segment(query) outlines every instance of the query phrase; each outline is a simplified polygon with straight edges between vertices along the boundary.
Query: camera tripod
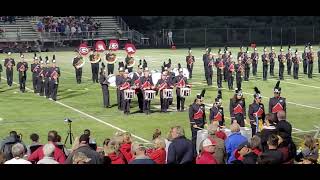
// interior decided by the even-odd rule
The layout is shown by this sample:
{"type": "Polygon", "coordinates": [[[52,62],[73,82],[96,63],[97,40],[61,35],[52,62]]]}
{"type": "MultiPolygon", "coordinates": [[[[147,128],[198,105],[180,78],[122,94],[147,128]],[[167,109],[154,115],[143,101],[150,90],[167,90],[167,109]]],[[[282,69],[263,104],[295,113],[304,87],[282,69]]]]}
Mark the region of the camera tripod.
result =
{"type": "Polygon", "coordinates": [[[69,137],[69,142],[71,146],[74,138],[71,127],[71,122],[68,122],[69,130],[68,128],[68,133],[64,143],[65,146],[69,137]]]}

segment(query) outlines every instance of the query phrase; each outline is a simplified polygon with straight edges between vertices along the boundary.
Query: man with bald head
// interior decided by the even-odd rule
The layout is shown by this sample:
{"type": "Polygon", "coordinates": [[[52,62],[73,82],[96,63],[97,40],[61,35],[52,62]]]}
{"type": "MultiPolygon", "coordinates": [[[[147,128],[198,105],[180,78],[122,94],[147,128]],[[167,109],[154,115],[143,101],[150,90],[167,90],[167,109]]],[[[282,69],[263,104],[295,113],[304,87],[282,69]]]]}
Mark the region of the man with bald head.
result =
{"type": "Polygon", "coordinates": [[[286,134],[288,138],[290,138],[292,133],[292,125],[287,121],[286,120],[286,112],[282,110],[277,113],[277,117],[279,121],[276,125],[276,128],[278,132],[281,132],[286,134]]]}

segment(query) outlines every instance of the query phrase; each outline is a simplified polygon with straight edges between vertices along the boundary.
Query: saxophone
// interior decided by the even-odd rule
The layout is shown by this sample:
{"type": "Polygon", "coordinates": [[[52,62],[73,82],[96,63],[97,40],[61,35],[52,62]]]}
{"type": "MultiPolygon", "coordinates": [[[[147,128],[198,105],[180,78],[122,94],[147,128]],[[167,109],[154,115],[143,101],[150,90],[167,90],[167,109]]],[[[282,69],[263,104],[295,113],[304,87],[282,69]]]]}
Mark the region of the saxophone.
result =
{"type": "Polygon", "coordinates": [[[286,59],[284,55],[281,55],[281,62],[284,66],[286,62],[286,59]]]}

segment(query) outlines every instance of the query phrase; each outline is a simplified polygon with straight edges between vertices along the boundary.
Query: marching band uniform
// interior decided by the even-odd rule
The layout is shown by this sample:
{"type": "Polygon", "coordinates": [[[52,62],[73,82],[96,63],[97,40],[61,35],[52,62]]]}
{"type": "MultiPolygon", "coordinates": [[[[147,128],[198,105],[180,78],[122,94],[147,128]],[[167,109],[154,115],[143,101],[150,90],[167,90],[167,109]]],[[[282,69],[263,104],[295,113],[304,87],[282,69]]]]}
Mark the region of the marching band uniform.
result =
{"type": "Polygon", "coordinates": [[[37,93],[37,86],[38,82],[36,81],[38,81],[37,74],[37,69],[41,68],[40,67],[40,64],[38,62],[38,58],[35,53],[34,59],[34,63],[31,64],[31,69],[30,69],[32,73],[32,77],[33,85],[34,93],[37,93]]]}
{"type": "Polygon", "coordinates": [[[141,113],[143,110],[143,97],[142,90],[138,87],[140,87],[140,79],[142,76],[142,65],[138,65],[139,71],[134,73],[132,79],[136,87],[136,89],[135,89],[138,100],[139,108],[141,113]]]}
{"type": "Polygon", "coordinates": [[[36,87],[37,92],[40,96],[44,96],[44,80],[45,82],[44,75],[46,67],[44,65],[44,61],[43,63],[41,56],[40,58],[40,68],[38,68],[36,72],[37,74],[37,89],[36,87]]]}
{"type": "MultiPolygon", "coordinates": [[[[107,73],[108,71],[107,75],[114,74],[114,63],[107,63],[107,73]]],[[[106,55],[106,60],[108,61],[111,57],[112,55],[109,51],[106,55]]]]}
{"type": "Polygon", "coordinates": [[[53,54],[52,66],[49,70],[49,84],[50,98],[55,101],[57,100],[57,94],[59,82],[59,77],[61,76],[60,69],[60,68],[56,66],[55,54],[54,56],[53,54]]]}
{"type": "Polygon", "coordinates": [[[312,46],[309,46],[309,52],[307,54],[308,59],[307,63],[308,69],[308,78],[312,78],[313,70],[313,65],[314,57],[312,49],[312,46]]]}
{"type": "Polygon", "coordinates": [[[191,53],[191,49],[190,47],[188,53],[190,54],[187,56],[186,57],[187,68],[189,72],[189,78],[192,79],[193,63],[194,65],[195,60],[194,55],[193,57],[191,53]]]}
{"type": "Polygon", "coordinates": [[[124,75],[123,80],[120,86],[121,100],[122,105],[122,109],[126,115],[130,114],[130,106],[131,100],[129,99],[125,99],[124,89],[125,90],[130,89],[130,88],[132,84],[132,80],[128,77],[128,75],[129,72],[127,68],[124,72],[124,75]],[[126,75],[127,77],[125,77],[126,75]]]}
{"type": "Polygon", "coordinates": [[[77,62],[78,64],[80,60],[81,62],[82,57],[79,55],[77,55],[73,60],[73,65],[75,69],[77,83],[80,84],[81,84],[82,72],[82,67],[78,68],[76,68],[77,62]]]}
{"type": "Polygon", "coordinates": [[[293,77],[294,79],[298,79],[299,67],[299,65],[301,61],[300,57],[298,56],[298,52],[296,49],[295,55],[292,59],[293,65],[293,77]]]}
{"type": "Polygon", "coordinates": [[[218,88],[222,88],[222,77],[224,69],[225,64],[224,63],[222,58],[221,57],[221,51],[219,48],[219,57],[216,59],[215,64],[215,65],[217,69],[217,84],[218,88]]]}
{"type": "Polygon", "coordinates": [[[207,48],[206,51],[205,55],[204,53],[203,56],[203,63],[205,75],[205,80],[207,81],[208,74],[207,73],[207,67],[206,62],[210,52],[211,52],[211,48],[207,48]]]}
{"type": "Polygon", "coordinates": [[[14,60],[15,59],[11,58],[11,52],[8,52],[8,57],[5,59],[4,66],[6,69],[7,84],[10,86],[12,86],[13,80],[13,67],[16,65],[14,60]]]}
{"type": "Polygon", "coordinates": [[[279,68],[279,80],[284,80],[284,63],[286,63],[282,61],[285,59],[285,55],[283,54],[283,50],[281,46],[280,53],[278,56],[279,68]]]}
{"type": "Polygon", "coordinates": [[[118,62],[118,70],[122,67],[124,70],[125,66],[123,61],[119,61],[121,62],[118,62]]]}
{"type": "MultiPolygon", "coordinates": [[[[142,67],[143,65],[143,69],[147,68],[148,66],[146,60],[144,58],[143,63],[142,67]]],[[[171,66],[171,63],[170,64],[171,66]]]]}
{"type": "Polygon", "coordinates": [[[227,78],[228,82],[228,86],[229,90],[232,90],[233,88],[234,74],[235,70],[235,66],[234,62],[230,61],[232,62],[229,62],[227,66],[228,72],[228,76],[227,78]]]}
{"type": "Polygon", "coordinates": [[[290,46],[288,48],[288,53],[286,55],[287,65],[287,69],[288,75],[291,75],[292,61],[292,56],[293,58],[290,46]]]}
{"type": "Polygon", "coordinates": [[[19,73],[19,78],[20,90],[21,92],[25,92],[25,85],[27,77],[27,74],[26,73],[28,69],[28,63],[24,61],[24,57],[25,56],[21,55],[22,61],[18,62],[17,65],[17,70],[19,73]]]}
{"type": "Polygon", "coordinates": [[[238,60],[241,56],[242,58],[244,54],[243,50],[243,46],[240,47],[240,52],[238,52],[237,59],[238,60]]]}
{"type": "Polygon", "coordinates": [[[245,70],[244,74],[245,72],[244,77],[244,81],[249,81],[250,71],[250,62],[249,62],[250,60],[248,48],[247,49],[247,50],[244,54],[243,62],[244,64],[244,72],[245,70]]]}
{"type": "Polygon", "coordinates": [[[49,69],[50,69],[49,65],[49,61],[47,56],[45,57],[46,59],[46,66],[44,70],[44,91],[46,98],[49,98],[50,94],[49,85],[49,76],[50,78],[49,69]]]}
{"type": "Polygon", "coordinates": [[[260,92],[257,87],[253,88],[255,89],[254,99],[253,103],[249,105],[248,116],[249,114],[250,123],[252,131],[252,135],[254,135],[258,132],[260,132],[262,128],[265,121],[265,112],[264,105],[261,101],[262,95],[261,97],[260,92]]]}
{"type": "Polygon", "coordinates": [[[303,53],[302,52],[303,66],[303,73],[306,74],[307,74],[307,69],[308,65],[307,60],[308,62],[308,58],[307,53],[308,55],[307,50],[307,46],[306,46],[303,53]]]}
{"type": "MultiPolygon", "coordinates": [[[[145,94],[145,90],[149,90],[154,88],[152,88],[153,84],[152,77],[153,76],[149,75],[146,77],[146,74],[143,74],[145,75],[140,78],[141,86],[140,88],[142,89],[143,97],[143,109],[144,113],[149,114],[150,114],[150,105],[151,101],[150,100],[146,100],[145,94]]],[[[149,68],[148,70],[147,66],[144,70],[144,72],[149,72],[149,68]]]]}
{"type": "Polygon", "coordinates": [[[240,61],[239,63],[235,65],[236,77],[236,84],[238,88],[241,88],[242,82],[243,67],[243,65],[241,65],[240,61]]]}
{"type": "Polygon", "coordinates": [[[166,89],[172,89],[173,86],[171,84],[166,72],[163,72],[162,74],[162,78],[158,80],[157,85],[156,85],[159,91],[160,95],[161,112],[167,112],[167,110],[169,107],[169,103],[168,98],[164,98],[163,95],[163,90],[166,89]]]}
{"type": "Polygon", "coordinates": [[[280,81],[278,81],[274,89],[274,97],[270,98],[269,103],[269,113],[272,113],[274,115],[274,119],[277,124],[278,121],[277,116],[277,112],[281,111],[282,110],[286,112],[286,99],[280,96],[281,92],[281,88],[279,87],[280,83],[280,81]]]}
{"type": "Polygon", "coordinates": [[[119,69],[119,73],[120,74],[116,75],[116,79],[117,93],[117,99],[118,109],[121,110],[122,110],[121,100],[122,98],[120,88],[121,83],[122,85],[123,79],[123,75],[124,69],[125,68],[121,67],[119,69]]]}
{"type": "MultiPolygon", "coordinates": [[[[228,49],[226,46],[223,56],[222,54],[222,59],[225,66],[226,66],[228,59],[229,61],[229,55],[230,57],[228,50],[226,49],[228,49]]],[[[223,68],[223,78],[226,83],[227,80],[227,73],[228,73],[226,68],[223,68]]]]}
{"type": "Polygon", "coordinates": [[[125,59],[125,64],[126,62],[125,68],[129,70],[128,71],[130,74],[133,70],[133,67],[128,67],[129,63],[130,60],[134,58],[129,55],[127,55],[127,57],[125,59]]]}
{"type": "Polygon", "coordinates": [[[104,64],[102,62],[102,67],[100,73],[99,81],[101,85],[103,97],[103,103],[105,108],[109,108],[111,107],[110,105],[110,101],[109,96],[110,98],[109,91],[109,86],[107,74],[104,64]]]}
{"type": "Polygon", "coordinates": [[[274,49],[275,48],[271,47],[271,52],[269,54],[269,59],[270,63],[269,61],[270,65],[270,76],[274,76],[274,68],[276,53],[275,55],[274,49]]]}
{"type": "MultiPolygon", "coordinates": [[[[93,84],[94,83],[98,83],[98,78],[99,68],[99,64],[101,61],[101,57],[99,61],[95,63],[91,63],[92,77],[93,84]]],[[[89,57],[90,62],[96,61],[95,60],[96,56],[98,56],[97,52],[94,52],[94,54],[91,54],[89,57]]]]}
{"type": "Polygon", "coordinates": [[[264,46],[264,54],[262,54],[261,59],[262,59],[263,67],[263,79],[264,81],[267,80],[268,69],[269,63],[269,55],[267,54],[267,50],[264,46]]]}
{"type": "Polygon", "coordinates": [[[212,53],[211,55],[211,50],[209,54],[207,57],[206,59],[205,57],[205,68],[207,69],[205,69],[207,76],[206,78],[208,86],[211,86],[212,84],[213,71],[214,59],[212,53]]]}
{"type": "Polygon", "coordinates": [[[254,52],[251,54],[252,64],[252,70],[253,76],[256,76],[257,74],[257,69],[259,57],[259,54],[257,52],[257,48],[254,48],[254,52]]]}
{"type": "Polygon", "coordinates": [[[184,98],[181,94],[181,88],[183,88],[187,86],[188,82],[187,83],[187,78],[183,76],[183,71],[181,67],[179,70],[179,75],[175,77],[174,82],[174,83],[176,86],[177,105],[177,111],[184,111],[184,107],[185,97],[184,98]]]}
{"type": "Polygon", "coordinates": [[[205,110],[205,106],[202,102],[202,100],[204,96],[205,90],[202,90],[202,93],[197,95],[195,100],[193,104],[190,105],[189,110],[189,116],[190,124],[192,135],[192,141],[194,148],[194,149],[196,153],[196,149],[197,131],[201,129],[199,128],[203,129],[206,124],[206,117],[205,110]]]}
{"type": "Polygon", "coordinates": [[[214,121],[218,121],[220,126],[224,126],[225,125],[224,112],[223,108],[221,104],[222,95],[221,90],[218,91],[218,95],[215,99],[215,103],[214,101],[213,107],[210,108],[210,114],[209,116],[210,124],[214,121]]]}
{"type": "Polygon", "coordinates": [[[236,120],[238,124],[242,127],[246,126],[245,125],[246,113],[245,99],[243,97],[241,89],[237,89],[236,88],[234,97],[230,99],[230,107],[229,105],[231,120],[231,125],[235,119],[236,120]],[[240,100],[239,98],[238,100],[237,96],[241,96],[240,100]]]}

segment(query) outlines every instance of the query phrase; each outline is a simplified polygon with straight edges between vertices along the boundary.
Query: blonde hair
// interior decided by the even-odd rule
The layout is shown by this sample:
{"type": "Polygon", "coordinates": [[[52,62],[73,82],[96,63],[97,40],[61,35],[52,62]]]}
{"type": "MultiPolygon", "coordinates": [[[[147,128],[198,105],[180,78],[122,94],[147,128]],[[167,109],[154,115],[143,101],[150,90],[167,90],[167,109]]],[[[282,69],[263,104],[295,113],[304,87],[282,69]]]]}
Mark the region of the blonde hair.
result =
{"type": "Polygon", "coordinates": [[[107,143],[107,147],[106,145],[104,149],[105,155],[107,155],[113,153],[119,154],[117,153],[119,153],[120,143],[119,141],[113,139],[111,140],[110,140],[108,144],[107,143]]]}
{"type": "Polygon", "coordinates": [[[231,132],[235,133],[233,132],[239,132],[240,130],[240,125],[237,123],[235,122],[231,124],[230,128],[231,132]]]}
{"type": "Polygon", "coordinates": [[[156,149],[157,148],[161,148],[165,149],[166,148],[166,144],[164,139],[160,137],[156,138],[154,141],[156,149]]]}
{"type": "Polygon", "coordinates": [[[131,133],[127,132],[124,132],[122,136],[123,136],[123,142],[126,143],[131,143],[132,141],[131,137],[131,133]]]}

